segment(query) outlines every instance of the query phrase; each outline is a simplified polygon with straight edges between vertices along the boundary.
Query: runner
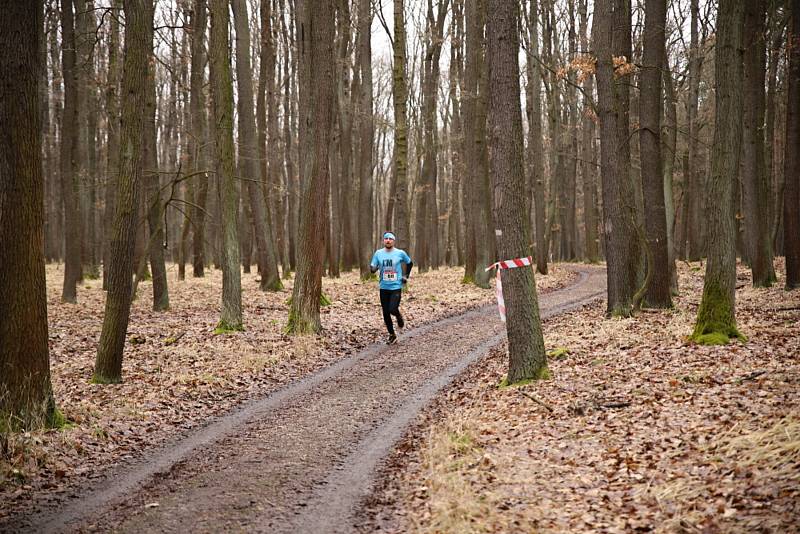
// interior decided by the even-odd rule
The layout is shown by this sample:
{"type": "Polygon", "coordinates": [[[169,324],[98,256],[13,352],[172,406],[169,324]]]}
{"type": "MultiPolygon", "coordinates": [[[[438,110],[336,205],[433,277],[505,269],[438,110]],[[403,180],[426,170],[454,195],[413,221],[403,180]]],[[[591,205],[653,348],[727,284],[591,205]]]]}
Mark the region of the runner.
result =
{"type": "Polygon", "coordinates": [[[402,332],[405,322],[399,310],[403,285],[407,283],[413,264],[411,259],[405,251],[394,247],[396,236],[391,232],[383,233],[384,248],[375,251],[370,264],[370,271],[374,273],[380,269],[379,279],[380,297],[384,320],[389,336],[386,343],[390,345],[397,343],[397,336],[393,327],[392,315],[396,316],[398,329],[402,332]],[[405,272],[402,264],[406,265],[405,272]]]}

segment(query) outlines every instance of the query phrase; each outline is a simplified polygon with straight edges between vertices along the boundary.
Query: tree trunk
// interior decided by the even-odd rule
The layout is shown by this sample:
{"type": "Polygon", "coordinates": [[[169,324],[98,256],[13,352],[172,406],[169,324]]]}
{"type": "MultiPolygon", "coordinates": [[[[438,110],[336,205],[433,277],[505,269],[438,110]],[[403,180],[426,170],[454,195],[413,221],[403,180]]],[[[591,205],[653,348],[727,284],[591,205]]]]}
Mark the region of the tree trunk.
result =
{"type": "Polygon", "coordinates": [[[366,279],[370,278],[369,263],[375,242],[372,230],[373,194],[372,186],[373,180],[373,153],[374,135],[372,57],[371,38],[371,27],[373,16],[371,6],[371,0],[359,0],[358,25],[358,54],[360,58],[358,69],[360,76],[360,159],[359,163],[358,234],[359,265],[361,278],[366,279]]]}
{"type": "Polygon", "coordinates": [[[800,0],[791,0],[792,17],[787,42],[789,53],[787,73],[788,95],[786,115],[786,132],[784,170],[785,185],[783,202],[784,224],[783,234],[786,263],[786,289],[800,288],[800,0]]]}
{"type": "Polygon", "coordinates": [[[191,169],[199,183],[195,188],[194,204],[190,212],[193,226],[193,277],[204,277],[205,255],[206,204],[209,185],[207,170],[207,159],[205,155],[207,151],[206,104],[203,88],[206,57],[204,39],[207,23],[206,0],[195,0],[191,20],[191,63],[190,86],[191,125],[190,146],[191,169]]]}
{"type": "Polygon", "coordinates": [[[78,189],[78,99],[77,84],[76,45],[73,4],[72,0],[61,0],[62,24],[62,70],[64,78],[64,105],[62,119],[61,146],[60,153],[61,189],[64,213],[65,259],[64,277],[61,298],[63,302],[77,303],[77,283],[82,277],[81,252],[81,233],[82,219],[78,189]]]}
{"type": "Polygon", "coordinates": [[[758,287],[770,287],[776,280],[772,262],[771,215],[769,207],[771,193],[765,163],[764,129],[766,56],[765,28],[766,0],[751,0],[746,3],[743,42],[744,50],[744,83],[747,96],[743,99],[744,117],[741,164],[740,169],[742,184],[742,202],[745,245],[753,276],[753,286],[758,287]]]}
{"type": "Polygon", "coordinates": [[[664,128],[662,128],[662,151],[664,182],[664,194],[667,225],[668,263],[670,270],[670,285],[672,294],[678,295],[678,284],[677,271],[675,263],[676,253],[675,227],[676,217],[673,181],[674,167],[677,145],[677,101],[667,54],[664,56],[664,71],[663,75],[665,92],[665,103],[664,128]]]}
{"type": "Polygon", "coordinates": [[[0,129],[0,243],[0,309],[4,310],[0,318],[0,419],[4,426],[28,430],[52,424],[56,413],[50,378],[43,225],[43,178],[41,160],[42,138],[42,120],[38,87],[41,65],[43,7],[41,1],[19,0],[6,3],[0,25],[0,123],[7,127],[0,129]]]}
{"type": "MultiPolygon", "coordinates": [[[[591,107],[589,95],[594,95],[594,80],[592,76],[586,76],[583,86],[584,92],[581,147],[582,145],[581,171],[583,186],[583,208],[585,235],[585,257],[588,262],[596,264],[599,260],[599,241],[597,227],[597,189],[595,133],[596,128],[593,118],[594,112],[591,107]]],[[[581,0],[579,6],[581,45],[582,53],[587,54],[589,49],[588,36],[588,17],[587,0],[581,0]]]]}
{"type": "MultiPolygon", "coordinates": [[[[245,0],[231,0],[236,32],[236,64],[237,72],[239,136],[239,159],[241,172],[241,178],[244,182],[248,197],[250,210],[253,221],[260,276],[260,289],[264,291],[275,291],[282,288],[277,266],[276,250],[271,238],[266,200],[264,196],[263,182],[265,178],[264,166],[266,162],[266,133],[263,127],[260,131],[264,133],[258,140],[256,133],[256,117],[263,122],[263,92],[259,93],[260,114],[255,112],[253,101],[253,84],[250,51],[250,28],[245,0]]],[[[262,12],[262,49],[265,39],[269,39],[269,26],[264,26],[265,22],[270,20],[270,14],[262,12]]],[[[261,71],[263,77],[264,64],[268,59],[263,55],[261,71]]],[[[270,2],[266,1],[262,3],[262,10],[269,6],[270,2]]],[[[263,84],[265,80],[261,79],[258,83],[263,84]]]]}
{"type": "Polygon", "coordinates": [[[736,263],[736,243],[734,191],[738,172],[742,134],[742,84],[743,80],[742,49],[743,3],[738,0],[720,0],[718,13],[715,70],[716,121],[712,151],[712,168],[706,205],[708,236],[708,260],[706,266],[703,294],[692,338],[697,342],[711,344],[725,344],[732,337],[743,338],[736,327],[735,310],[736,263]]]}
{"type": "Polygon", "coordinates": [[[689,85],[688,126],[689,133],[688,146],[688,176],[687,176],[689,209],[687,214],[688,246],[688,260],[696,261],[706,254],[705,226],[703,222],[703,200],[707,192],[704,186],[705,182],[698,155],[699,129],[698,113],[699,97],[699,89],[703,58],[700,52],[700,46],[698,30],[699,20],[699,0],[691,0],[691,18],[690,29],[691,33],[689,67],[689,85]]]}
{"type": "Polygon", "coordinates": [[[93,381],[99,383],[119,383],[122,379],[122,359],[129,318],[132,293],[133,257],[134,239],[136,234],[143,151],[144,115],[142,111],[145,107],[149,57],[153,49],[148,37],[152,37],[153,6],[150,0],[123,0],[126,24],[125,29],[122,92],[127,97],[122,100],[119,157],[119,165],[116,207],[112,232],[108,284],[103,325],[96,358],[93,381]]]}
{"type": "Polygon", "coordinates": [[[210,4],[211,28],[209,47],[210,77],[215,129],[215,161],[218,189],[218,199],[222,216],[222,233],[221,264],[223,275],[222,306],[217,330],[222,331],[234,331],[243,330],[241,285],[240,254],[238,236],[238,210],[239,200],[238,185],[235,179],[233,135],[233,92],[230,48],[228,39],[229,25],[228,0],[212,0],[210,4]]]}
{"type": "MultiPolygon", "coordinates": [[[[111,17],[108,50],[108,79],[106,87],[107,143],[107,167],[105,193],[105,207],[103,219],[104,236],[102,257],[103,265],[103,289],[108,291],[108,271],[110,259],[111,231],[114,219],[117,184],[117,176],[120,138],[119,123],[120,103],[118,94],[121,71],[119,61],[119,17],[111,17]]],[[[113,7],[119,9],[121,5],[121,0],[114,0],[113,7]]]]}
{"type": "Polygon", "coordinates": [[[670,285],[670,275],[662,157],[661,149],[662,77],[661,71],[664,63],[665,51],[666,0],[646,0],[645,9],[644,49],[643,61],[640,79],[640,131],[639,135],[642,184],[645,209],[645,230],[650,262],[645,301],[648,306],[659,308],[672,308],[670,285]]]}
{"type": "Polygon", "coordinates": [[[596,77],[598,89],[598,113],[600,121],[602,184],[605,248],[607,261],[608,292],[607,311],[609,315],[629,316],[633,310],[633,299],[636,288],[639,261],[634,200],[634,191],[624,150],[620,146],[620,133],[627,130],[627,113],[616,113],[620,108],[618,92],[619,84],[625,83],[624,79],[616,80],[613,59],[616,53],[613,0],[599,0],[596,4],[593,33],[593,40],[596,48],[597,64],[596,77]],[[624,128],[619,126],[620,121],[625,123],[624,128]]]}
{"type": "Polygon", "coordinates": [[[490,255],[493,248],[491,241],[491,217],[490,213],[491,199],[489,188],[488,165],[488,154],[486,144],[486,91],[487,79],[484,67],[485,62],[483,42],[486,13],[485,0],[467,0],[465,12],[466,30],[466,49],[465,90],[462,94],[464,109],[465,152],[467,159],[466,210],[466,216],[471,219],[467,236],[468,246],[465,269],[465,279],[481,287],[489,287],[488,275],[484,270],[491,262],[490,255]]]}
{"type": "MultiPolygon", "coordinates": [[[[519,51],[518,34],[519,4],[505,0],[489,0],[488,19],[488,50],[490,101],[489,119],[490,171],[494,196],[493,213],[498,254],[503,258],[517,258],[527,256],[529,240],[529,226],[525,217],[520,224],[519,214],[528,212],[530,203],[526,195],[523,149],[523,138],[520,99],[518,55],[519,51]]],[[[509,352],[509,367],[507,380],[508,384],[546,377],[548,373],[533,268],[524,267],[501,271],[507,316],[507,329],[509,352]]]]}
{"type": "MultiPolygon", "coordinates": [[[[148,254],[151,268],[154,311],[164,311],[169,309],[169,299],[164,252],[164,245],[165,241],[160,186],[159,164],[157,150],[157,138],[155,118],[156,110],[156,101],[155,58],[151,51],[150,67],[148,71],[146,94],[145,121],[144,129],[143,162],[144,169],[143,178],[145,187],[148,230],[148,254]]],[[[147,37],[147,42],[153,42],[153,35],[147,37]]]]}
{"type": "Polygon", "coordinates": [[[529,11],[529,41],[527,64],[528,83],[527,87],[529,131],[528,144],[529,156],[528,160],[532,195],[533,195],[535,223],[536,259],[537,271],[545,276],[548,272],[548,258],[547,243],[545,234],[546,230],[544,156],[543,137],[541,119],[541,71],[538,64],[540,60],[539,53],[538,21],[539,17],[538,0],[531,0],[529,11]]]}
{"type": "Polygon", "coordinates": [[[302,38],[299,50],[301,66],[314,73],[314,80],[309,76],[302,76],[300,86],[301,100],[301,123],[305,124],[303,134],[310,137],[300,142],[301,146],[310,148],[310,161],[302,168],[308,175],[301,178],[303,203],[298,240],[297,270],[287,329],[292,334],[317,333],[321,328],[319,312],[323,264],[320,260],[320,251],[325,250],[328,221],[328,198],[330,171],[329,166],[330,134],[332,126],[332,109],[334,94],[334,8],[332,0],[318,0],[310,10],[306,5],[298,14],[299,34],[302,38]]]}
{"type": "Polygon", "coordinates": [[[407,169],[408,165],[407,114],[407,99],[406,50],[405,15],[405,0],[394,0],[393,74],[392,92],[394,105],[395,132],[394,153],[394,178],[395,185],[393,189],[394,205],[394,231],[397,236],[397,247],[411,253],[409,224],[408,217],[408,184],[407,169]]]}

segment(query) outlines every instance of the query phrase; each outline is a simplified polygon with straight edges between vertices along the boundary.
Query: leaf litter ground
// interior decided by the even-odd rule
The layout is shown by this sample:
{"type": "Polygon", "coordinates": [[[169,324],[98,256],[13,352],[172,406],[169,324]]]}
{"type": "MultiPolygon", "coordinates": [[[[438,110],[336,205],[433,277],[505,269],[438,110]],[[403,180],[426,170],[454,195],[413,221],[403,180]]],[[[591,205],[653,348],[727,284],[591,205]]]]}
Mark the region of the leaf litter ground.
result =
{"type": "Polygon", "coordinates": [[[507,365],[505,346],[495,350],[430,407],[394,453],[382,473],[379,490],[363,509],[364,531],[427,532],[797,532],[800,521],[800,291],[783,291],[783,279],[772,289],[752,289],[748,271],[739,266],[737,293],[737,319],[748,342],[712,347],[688,343],[702,290],[702,266],[698,263],[680,266],[681,296],[675,300],[675,310],[644,312],[632,319],[607,319],[602,302],[545,321],[544,328],[554,379],[524,386],[498,389],[507,365]]]}
{"type": "MultiPolygon", "coordinates": [[[[102,475],[104,470],[122,461],[142,457],[150,449],[177,435],[201,426],[247,400],[264,396],[291,382],[362,349],[370,343],[382,341],[385,334],[375,282],[361,282],[356,273],[345,273],[340,279],[323,279],[323,291],[333,302],[321,310],[324,333],[318,336],[291,337],[284,334],[292,280],[281,292],[265,293],[258,290],[258,274],[243,274],[243,300],[246,331],[230,335],[214,335],[221,294],[221,271],[212,270],[206,278],[178,281],[174,267],[169,272],[171,311],[158,313],[151,310],[151,283],[143,282],[133,306],[123,365],[123,385],[96,385],[90,383],[102,321],[104,298],[100,280],[88,280],[79,287],[77,306],[59,302],[64,267],[48,265],[48,308],[52,379],[57,404],[69,421],[64,429],[0,435],[0,517],[23,512],[38,497],[58,494],[102,475]]],[[[462,269],[442,269],[415,275],[403,297],[402,310],[410,328],[464,312],[493,301],[493,290],[461,284],[462,269]]],[[[541,291],[564,286],[574,274],[558,266],[537,282],[541,291]]]]}

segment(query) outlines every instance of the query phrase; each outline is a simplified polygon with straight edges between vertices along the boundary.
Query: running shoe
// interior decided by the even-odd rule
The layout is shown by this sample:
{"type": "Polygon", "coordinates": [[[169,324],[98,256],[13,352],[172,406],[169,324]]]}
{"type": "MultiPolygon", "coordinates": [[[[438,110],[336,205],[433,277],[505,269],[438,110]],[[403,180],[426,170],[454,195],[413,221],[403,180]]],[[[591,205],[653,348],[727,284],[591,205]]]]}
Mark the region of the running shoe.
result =
{"type": "Polygon", "coordinates": [[[390,334],[387,340],[387,345],[392,345],[397,343],[397,336],[394,334],[390,334]]]}

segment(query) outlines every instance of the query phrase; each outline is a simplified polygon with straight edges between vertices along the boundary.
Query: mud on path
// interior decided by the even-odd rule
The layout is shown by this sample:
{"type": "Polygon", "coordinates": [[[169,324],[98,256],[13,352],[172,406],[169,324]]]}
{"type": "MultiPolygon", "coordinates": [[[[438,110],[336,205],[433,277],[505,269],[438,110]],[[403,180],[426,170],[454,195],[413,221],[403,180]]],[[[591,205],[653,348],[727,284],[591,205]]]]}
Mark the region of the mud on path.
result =
{"type": "MultiPolygon", "coordinates": [[[[370,492],[376,469],[420,410],[457,375],[505,337],[505,328],[491,305],[407,332],[394,347],[375,345],[222,418],[194,434],[154,452],[146,461],[115,471],[95,487],[62,504],[29,517],[11,517],[0,529],[44,532],[110,530],[124,532],[244,531],[261,532],[351,532],[357,507],[370,492]]],[[[540,296],[541,313],[544,318],[574,308],[605,294],[604,270],[583,267],[575,285],[540,296]]]]}

